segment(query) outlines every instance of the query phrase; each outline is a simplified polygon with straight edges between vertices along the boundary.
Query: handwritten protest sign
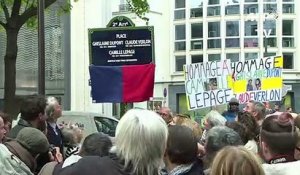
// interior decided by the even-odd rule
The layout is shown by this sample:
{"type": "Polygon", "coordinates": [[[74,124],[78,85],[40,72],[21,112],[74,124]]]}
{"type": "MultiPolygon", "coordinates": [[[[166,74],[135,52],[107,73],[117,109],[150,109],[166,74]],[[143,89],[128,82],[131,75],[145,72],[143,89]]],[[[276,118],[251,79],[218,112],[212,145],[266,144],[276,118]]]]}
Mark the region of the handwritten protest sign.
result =
{"type": "Polygon", "coordinates": [[[245,103],[251,100],[262,102],[271,101],[280,101],[282,98],[282,87],[283,83],[282,76],[283,60],[282,56],[273,56],[275,57],[270,57],[251,60],[242,61],[238,62],[233,62],[231,66],[233,72],[232,77],[232,82],[229,82],[229,86],[232,88],[236,98],[239,100],[239,103],[245,103]]]}
{"type": "Polygon", "coordinates": [[[208,107],[224,104],[228,103],[233,96],[232,90],[228,86],[228,76],[231,76],[231,67],[230,60],[223,60],[221,61],[216,61],[200,63],[191,64],[184,66],[185,78],[185,87],[187,99],[188,106],[189,110],[193,110],[208,107]]]}

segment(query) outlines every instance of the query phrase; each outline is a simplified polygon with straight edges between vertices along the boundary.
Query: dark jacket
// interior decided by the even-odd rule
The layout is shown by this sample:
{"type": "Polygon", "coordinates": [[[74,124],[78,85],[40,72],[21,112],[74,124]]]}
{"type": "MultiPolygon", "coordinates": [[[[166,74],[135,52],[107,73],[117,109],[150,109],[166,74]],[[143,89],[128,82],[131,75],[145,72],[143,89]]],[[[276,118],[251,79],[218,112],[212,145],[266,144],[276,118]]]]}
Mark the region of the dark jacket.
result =
{"type": "Polygon", "coordinates": [[[47,127],[47,136],[49,143],[55,146],[55,147],[59,147],[60,148],[60,152],[62,153],[64,152],[63,149],[63,138],[61,130],[59,129],[57,125],[56,126],[57,135],[51,125],[48,122],[47,127]]]}
{"type": "Polygon", "coordinates": [[[20,118],[16,126],[13,127],[10,131],[7,136],[10,138],[15,139],[20,130],[26,127],[32,127],[32,125],[28,122],[25,120],[21,118],[20,118]]]}
{"type": "Polygon", "coordinates": [[[203,164],[202,160],[198,159],[197,158],[197,162],[196,160],[190,171],[182,175],[202,175],[204,174],[203,169],[203,164]]]}
{"type": "Polygon", "coordinates": [[[111,155],[103,157],[95,156],[87,156],[80,159],[77,163],[56,171],[53,175],[130,175],[129,171],[124,170],[123,165],[119,159],[113,154],[111,154],[111,155]]]}

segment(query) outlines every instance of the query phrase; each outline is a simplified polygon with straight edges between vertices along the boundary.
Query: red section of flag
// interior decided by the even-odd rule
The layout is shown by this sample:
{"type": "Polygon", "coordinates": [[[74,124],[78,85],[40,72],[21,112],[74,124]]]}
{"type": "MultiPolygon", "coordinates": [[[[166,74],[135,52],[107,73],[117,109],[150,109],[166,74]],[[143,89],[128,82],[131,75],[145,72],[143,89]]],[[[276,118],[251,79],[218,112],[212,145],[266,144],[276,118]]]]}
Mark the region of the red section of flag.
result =
{"type": "Polygon", "coordinates": [[[122,68],[123,80],[122,78],[123,84],[123,102],[140,102],[144,101],[149,100],[150,97],[153,97],[154,82],[155,66],[154,64],[147,64],[143,65],[137,65],[123,66],[122,68]]]}

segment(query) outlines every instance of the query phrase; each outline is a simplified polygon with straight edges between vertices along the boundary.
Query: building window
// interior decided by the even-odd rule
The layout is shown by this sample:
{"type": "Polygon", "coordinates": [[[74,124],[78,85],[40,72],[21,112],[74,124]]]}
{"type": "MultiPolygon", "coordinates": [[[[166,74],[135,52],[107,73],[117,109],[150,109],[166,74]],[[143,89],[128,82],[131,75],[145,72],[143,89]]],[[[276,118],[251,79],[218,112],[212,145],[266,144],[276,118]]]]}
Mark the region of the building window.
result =
{"type": "Polygon", "coordinates": [[[207,16],[220,16],[220,4],[219,0],[209,0],[208,3],[207,12],[207,16]]]}
{"type": "Polygon", "coordinates": [[[267,52],[269,53],[264,53],[264,57],[275,56],[276,56],[276,53],[274,52],[267,52]]]}
{"type": "Polygon", "coordinates": [[[203,24],[201,23],[193,23],[195,24],[191,24],[191,50],[199,49],[203,49],[203,24]]]}
{"type": "Polygon", "coordinates": [[[258,42],[258,38],[244,38],[244,47],[247,48],[258,47],[259,46],[258,42]]]}
{"type": "Polygon", "coordinates": [[[240,7],[239,3],[240,5],[240,0],[227,0],[227,3],[225,7],[225,15],[229,15],[240,14],[240,7]]]}
{"type": "Polygon", "coordinates": [[[228,37],[233,36],[239,36],[239,21],[227,21],[226,24],[226,35],[227,37],[230,36],[228,37]]]}
{"type": "Polygon", "coordinates": [[[208,5],[216,5],[220,4],[220,0],[208,0],[208,5]]]}
{"type": "Polygon", "coordinates": [[[259,58],[258,53],[254,52],[250,52],[252,53],[245,53],[245,60],[258,59],[259,58]]]}
{"type": "Polygon", "coordinates": [[[245,36],[257,36],[257,21],[245,21],[245,36]]]}
{"type": "Polygon", "coordinates": [[[292,14],[290,13],[295,13],[294,10],[295,9],[294,4],[294,0],[283,0],[282,11],[283,13],[292,14]]]}
{"type": "Polygon", "coordinates": [[[254,14],[258,13],[258,4],[257,0],[245,0],[244,9],[244,14],[250,14],[254,13],[254,14]]]}
{"type": "Polygon", "coordinates": [[[208,48],[221,48],[220,30],[220,22],[208,22],[208,48]]]}
{"type": "Polygon", "coordinates": [[[185,41],[186,37],[185,34],[186,36],[185,32],[186,34],[185,30],[186,32],[185,28],[185,25],[176,25],[175,28],[175,51],[181,51],[186,49],[186,45],[185,41]]]}
{"type": "Polygon", "coordinates": [[[263,12],[266,13],[270,13],[268,14],[273,13],[277,13],[277,5],[276,0],[266,0],[264,1],[263,12]],[[265,3],[266,2],[268,3],[265,3]]]}
{"type": "Polygon", "coordinates": [[[192,55],[191,58],[191,63],[202,63],[203,61],[203,55],[192,55]]]}
{"type": "Polygon", "coordinates": [[[191,43],[191,50],[203,49],[203,40],[192,40],[191,43]]]}
{"type": "Polygon", "coordinates": [[[208,22],[208,36],[209,38],[214,37],[220,37],[220,22],[208,22]]]}
{"type": "Polygon", "coordinates": [[[230,59],[232,63],[233,62],[238,62],[240,60],[240,56],[239,53],[227,53],[226,55],[226,59],[230,59]]]}
{"type": "Polygon", "coordinates": [[[221,58],[220,54],[208,54],[208,61],[220,61],[221,59],[221,58]]]}
{"type": "Polygon", "coordinates": [[[254,47],[258,47],[258,40],[257,25],[257,21],[245,21],[245,27],[244,32],[245,30],[244,46],[245,47],[249,48],[254,47]]]}
{"type": "Polygon", "coordinates": [[[275,37],[272,37],[268,38],[264,38],[264,40],[267,39],[267,44],[266,46],[264,42],[264,47],[277,47],[277,38],[275,37]]]}
{"type": "Polygon", "coordinates": [[[186,63],[186,57],[184,56],[175,56],[175,62],[176,66],[175,64],[176,69],[175,70],[176,72],[183,71],[183,67],[186,63]]]}
{"type": "Polygon", "coordinates": [[[190,13],[190,17],[193,18],[199,17],[203,17],[203,0],[190,0],[191,6],[190,13]]]}
{"type": "Polygon", "coordinates": [[[226,24],[226,38],[225,42],[226,47],[238,47],[240,46],[239,42],[240,44],[239,35],[239,21],[227,21],[226,24]]]}
{"type": "Polygon", "coordinates": [[[283,20],[282,25],[282,47],[294,47],[294,25],[293,20],[283,20]]]}
{"type": "Polygon", "coordinates": [[[276,20],[265,20],[264,23],[264,35],[267,34],[268,36],[269,37],[265,36],[264,37],[264,47],[277,47],[277,43],[276,30],[276,20]],[[266,46],[265,40],[267,40],[267,44],[266,46]]]}
{"type": "Polygon", "coordinates": [[[206,44],[208,44],[208,48],[211,48],[209,49],[214,48],[221,48],[221,39],[208,39],[208,43],[206,44]]]}
{"type": "Polygon", "coordinates": [[[185,0],[175,0],[175,5],[174,18],[175,20],[184,19],[185,19],[185,0]]]}
{"type": "Polygon", "coordinates": [[[293,69],[294,67],[294,54],[292,53],[283,53],[283,68],[286,69],[293,69]]]}
{"type": "Polygon", "coordinates": [[[203,36],[203,24],[201,23],[193,23],[195,24],[191,24],[191,37],[192,39],[196,39],[201,38],[202,40],[203,36]]]}

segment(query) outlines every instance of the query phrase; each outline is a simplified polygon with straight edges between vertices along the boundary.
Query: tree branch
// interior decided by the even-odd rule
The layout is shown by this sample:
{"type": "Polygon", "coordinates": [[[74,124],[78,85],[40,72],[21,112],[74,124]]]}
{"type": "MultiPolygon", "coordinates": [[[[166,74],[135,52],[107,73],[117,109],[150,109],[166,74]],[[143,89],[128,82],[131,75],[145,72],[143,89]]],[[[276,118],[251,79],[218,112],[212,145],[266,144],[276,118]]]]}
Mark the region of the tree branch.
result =
{"type": "MultiPolygon", "coordinates": [[[[24,12],[20,17],[20,23],[19,23],[21,26],[26,23],[27,20],[32,17],[36,15],[37,15],[37,7],[32,6],[30,7],[25,11],[24,12]]],[[[55,2],[58,0],[45,0],[45,9],[47,8],[55,2]]]]}
{"type": "Polygon", "coordinates": [[[21,0],[14,0],[14,4],[13,4],[11,16],[15,16],[19,14],[20,9],[21,5],[21,0]]]}
{"type": "Polygon", "coordinates": [[[4,27],[5,28],[6,28],[6,24],[4,22],[0,21],[0,25],[4,27]]]}
{"type": "Polygon", "coordinates": [[[27,0],[24,10],[25,12],[27,10],[29,3],[30,0],[27,0]]]}
{"type": "Polygon", "coordinates": [[[9,17],[9,12],[7,7],[5,3],[5,0],[1,0],[1,6],[3,10],[5,15],[6,21],[8,21],[9,17]]]}

